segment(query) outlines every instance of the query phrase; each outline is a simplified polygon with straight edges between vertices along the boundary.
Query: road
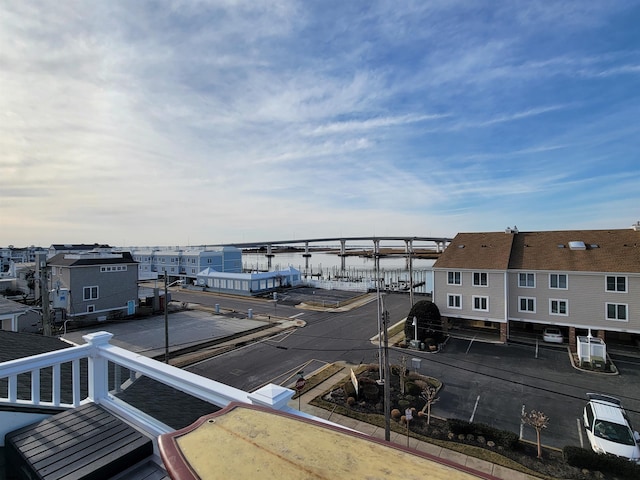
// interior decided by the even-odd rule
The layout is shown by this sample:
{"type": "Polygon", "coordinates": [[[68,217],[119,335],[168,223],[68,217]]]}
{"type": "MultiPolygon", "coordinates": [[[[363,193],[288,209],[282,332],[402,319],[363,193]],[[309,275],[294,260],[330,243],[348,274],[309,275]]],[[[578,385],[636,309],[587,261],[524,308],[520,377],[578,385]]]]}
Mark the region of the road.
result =
{"type": "MultiPolygon", "coordinates": [[[[433,413],[444,418],[454,417],[483,423],[522,434],[523,439],[535,441],[535,432],[528,426],[521,427],[521,411],[541,410],[551,418],[543,437],[543,444],[560,448],[566,445],[579,445],[586,440],[579,421],[587,392],[604,392],[621,398],[634,425],[640,425],[640,367],[638,359],[614,357],[621,374],[612,376],[575,370],[571,365],[566,347],[539,349],[538,354],[533,346],[491,344],[465,340],[451,339],[443,350],[436,354],[396,348],[390,348],[390,362],[399,363],[401,355],[421,359],[420,372],[440,379],[445,384],[438,401],[433,408],[433,413]]],[[[373,302],[347,312],[320,312],[300,310],[294,307],[261,300],[208,296],[206,301],[243,311],[250,307],[256,312],[277,311],[278,316],[296,317],[307,322],[305,327],[225,354],[189,367],[195,373],[249,391],[268,383],[290,384],[298,371],[303,370],[307,374],[327,363],[343,361],[356,365],[362,363],[378,363],[378,346],[369,340],[377,333],[377,303],[373,302]]],[[[407,294],[387,294],[384,307],[390,312],[390,325],[406,317],[410,307],[407,294]]],[[[203,295],[176,293],[173,299],[194,302],[203,295]]]]}

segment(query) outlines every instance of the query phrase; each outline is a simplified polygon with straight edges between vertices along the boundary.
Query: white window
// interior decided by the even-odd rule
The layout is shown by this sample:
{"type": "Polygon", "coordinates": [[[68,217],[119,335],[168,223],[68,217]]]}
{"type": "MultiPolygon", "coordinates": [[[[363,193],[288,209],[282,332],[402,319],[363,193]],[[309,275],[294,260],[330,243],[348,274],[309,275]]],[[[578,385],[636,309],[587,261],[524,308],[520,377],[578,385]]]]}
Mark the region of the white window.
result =
{"type": "Polygon", "coordinates": [[[486,272],[474,272],[473,275],[473,285],[476,286],[486,286],[488,285],[488,281],[487,274],[486,272]]]}
{"type": "Polygon", "coordinates": [[[519,273],[519,287],[530,288],[534,288],[535,286],[535,274],[533,273],[519,273]]]}
{"type": "Polygon", "coordinates": [[[461,272],[457,271],[451,271],[449,272],[448,273],[448,284],[451,285],[460,285],[462,284],[461,277],[461,272]]]}
{"type": "Polygon", "coordinates": [[[88,287],[84,287],[83,290],[83,300],[85,301],[98,299],[98,286],[90,286],[88,287]]]}
{"type": "Polygon", "coordinates": [[[519,306],[518,311],[523,312],[536,313],[536,299],[531,297],[518,297],[518,304],[519,306]]]}
{"type": "Polygon", "coordinates": [[[607,320],[628,321],[628,304],[624,304],[606,303],[606,316],[607,320]]]}
{"type": "Polygon", "coordinates": [[[549,288],[554,289],[567,289],[567,274],[549,274],[549,288]]]}
{"type": "Polygon", "coordinates": [[[606,291],[611,292],[627,292],[627,284],[626,277],[622,276],[606,276],[606,291]]]}
{"type": "Polygon", "coordinates": [[[452,294],[448,294],[448,307],[450,308],[461,309],[462,307],[462,299],[461,295],[452,294]]]}
{"type": "Polygon", "coordinates": [[[489,297],[485,296],[473,296],[473,310],[485,311],[489,311],[488,305],[489,297]]]}
{"type": "Polygon", "coordinates": [[[549,299],[550,309],[549,313],[552,315],[557,315],[568,316],[568,301],[559,299],[549,299]]]}

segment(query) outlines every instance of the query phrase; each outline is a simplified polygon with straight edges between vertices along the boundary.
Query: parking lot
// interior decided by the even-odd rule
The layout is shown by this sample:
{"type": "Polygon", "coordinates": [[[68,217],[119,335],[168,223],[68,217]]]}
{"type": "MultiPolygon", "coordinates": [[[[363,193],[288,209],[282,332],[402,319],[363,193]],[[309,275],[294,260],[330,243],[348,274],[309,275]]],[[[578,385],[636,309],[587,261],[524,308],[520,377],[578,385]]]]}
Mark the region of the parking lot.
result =
{"type": "Polygon", "coordinates": [[[581,424],[582,410],[586,402],[586,392],[598,392],[616,396],[621,399],[636,430],[640,424],[640,368],[637,359],[622,359],[618,361],[619,375],[607,375],[577,370],[572,366],[566,348],[540,348],[536,351],[535,346],[491,344],[468,340],[451,339],[441,353],[436,354],[408,351],[404,354],[421,359],[419,372],[440,378],[445,385],[433,410],[435,414],[444,418],[458,418],[487,424],[499,428],[521,433],[522,438],[535,442],[535,431],[527,426],[522,426],[520,419],[523,411],[540,410],[550,417],[550,422],[542,437],[545,445],[561,448],[566,445],[589,446],[581,424]]]}

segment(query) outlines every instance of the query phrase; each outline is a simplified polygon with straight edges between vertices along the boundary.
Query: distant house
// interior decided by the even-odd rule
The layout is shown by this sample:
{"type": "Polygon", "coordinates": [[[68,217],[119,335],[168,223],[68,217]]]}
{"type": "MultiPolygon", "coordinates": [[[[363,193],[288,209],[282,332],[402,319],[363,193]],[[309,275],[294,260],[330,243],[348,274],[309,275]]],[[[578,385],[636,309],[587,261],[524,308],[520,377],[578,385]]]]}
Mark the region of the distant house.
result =
{"type": "Polygon", "coordinates": [[[105,320],[109,318],[117,318],[134,314],[138,296],[138,273],[137,264],[128,252],[116,253],[95,251],[80,253],[60,253],[47,261],[48,284],[54,312],[60,312],[64,318],[95,320],[105,320]]]}
{"type": "Polygon", "coordinates": [[[517,331],[536,330],[551,325],[559,327],[574,350],[577,335],[588,335],[589,331],[603,339],[608,338],[626,341],[640,338],[640,225],[636,224],[631,229],[523,232],[509,228],[505,232],[471,233],[459,233],[434,265],[434,300],[452,328],[481,328],[495,332],[501,341],[505,342],[517,331]]]}
{"type": "Polygon", "coordinates": [[[239,273],[233,273],[221,272],[211,268],[205,269],[197,275],[197,285],[212,291],[240,295],[255,295],[272,291],[279,289],[277,288],[296,286],[301,283],[301,272],[293,267],[290,267],[284,270],[265,272],[239,273]]]}
{"type": "Polygon", "coordinates": [[[112,247],[106,244],[101,244],[96,243],[92,244],[53,244],[49,247],[47,255],[48,258],[51,258],[58,254],[63,253],[80,253],[94,251],[103,251],[107,252],[112,250],[112,247]]]}
{"type": "Polygon", "coordinates": [[[40,318],[39,314],[34,311],[34,309],[24,304],[10,300],[0,296],[0,330],[19,332],[34,332],[38,331],[40,318]]]}

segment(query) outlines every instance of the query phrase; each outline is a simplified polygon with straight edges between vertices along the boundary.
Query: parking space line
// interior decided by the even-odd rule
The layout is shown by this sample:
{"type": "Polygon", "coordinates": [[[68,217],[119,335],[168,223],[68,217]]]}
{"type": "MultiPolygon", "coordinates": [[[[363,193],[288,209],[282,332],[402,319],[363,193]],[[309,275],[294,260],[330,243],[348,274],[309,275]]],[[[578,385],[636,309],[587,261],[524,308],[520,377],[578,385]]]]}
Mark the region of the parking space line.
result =
{"type": "Polygon", "coordinates": [[[521,413],[520,430],[519,439],[522,440],[523,438],[523,431],[524,423],[522,419],[524,418],[525,412],[525,406],[523,403],[521,413]]]}
{"type": "Polygon", "coordinates": [[[480,395],[478,395],[476,400],[474,408],[471,416],[469,422],[472,423],[477,409],[480,398],[480,395]]]}
{"type": "Polygon", "coordinates": [[[468,354],[469,351],[474,340],[475,340],[476,336],[475,336],[470,340],[469,345],[465,353],[466,354],[468,354]]]}
{"type": "Polygon", "coordinates": [[[581,448],[584,448],[584,442],[583,437],[581,419],[576,417],[577,425],[578,432],[580,443],[581,448]]]}
{"type": "Polygon", "coordinates": [[[294,315],[289,316],[288,318],[289,318],[293,319],[303,315],[306,313],[304,312],[299,313],[294,315]]]}

